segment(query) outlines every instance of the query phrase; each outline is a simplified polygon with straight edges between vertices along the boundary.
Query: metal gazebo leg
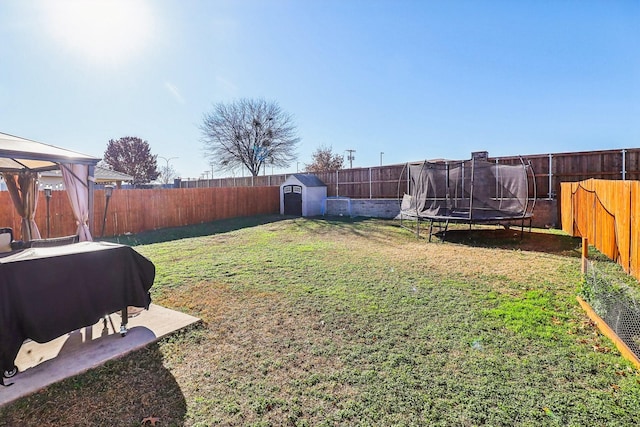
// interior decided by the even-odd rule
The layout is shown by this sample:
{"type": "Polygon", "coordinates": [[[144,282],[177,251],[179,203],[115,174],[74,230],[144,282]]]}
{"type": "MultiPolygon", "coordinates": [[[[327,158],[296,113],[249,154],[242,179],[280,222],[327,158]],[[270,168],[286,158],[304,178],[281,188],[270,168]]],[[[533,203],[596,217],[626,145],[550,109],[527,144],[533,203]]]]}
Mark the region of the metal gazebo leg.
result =
{"type": "Polygon", "coordinates": [[[124,307],[121,312],[121,320],[120,335],[123,337],[127,334],[128,330],[127,331],[128,315],[128,308],[124,307]]]}

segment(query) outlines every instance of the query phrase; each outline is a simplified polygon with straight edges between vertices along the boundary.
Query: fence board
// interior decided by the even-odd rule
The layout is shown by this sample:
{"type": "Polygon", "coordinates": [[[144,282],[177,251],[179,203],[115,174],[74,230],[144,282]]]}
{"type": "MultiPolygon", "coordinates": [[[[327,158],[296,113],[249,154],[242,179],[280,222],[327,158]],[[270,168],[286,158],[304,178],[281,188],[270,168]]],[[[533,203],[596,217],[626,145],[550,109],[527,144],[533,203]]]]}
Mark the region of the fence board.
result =
{"type": "MultiPolygon", "coordinates": [[[[163,228],[182,226],[229,218],[262,214],[279,213],[279,187],[219,187],[213,188],[114,190],[109,202],[104,229],[104,236],[119,235],[163,228]]],[[[67,195],[61,191],[54,191],[49,204],[50,216],[50,237],[57,237],[76,233],[77,227],[67,195]]],[[[20,238],[21,220],[14,208],[8,192],[0,192],[0,226],[13,227],[16,238],[20,238]]],[[[106,198],[103,190],[96,190],[94,194],[93,237],[99,237],[102,233],[106,198]]],[[[46,199],[40,191],[35,219],[42,236],[47,238],[46,217],[46,199]]]]}
{"type": "Polygon", "coordinates": [[[574,227],[573,206],[573,195],[575,190],[577,186],[573,183],[562,183],[561,186],[561,222],[562,230],[566,233],[570,235],[576,235],[574,227]]]}
{"type": "Polygon", "coordinates": [[[562,214],[562,229],[572,235],[585,237],[601,252],[620,264],[625,271],[640,279],[640,255],[638,247],[640,236],[640,219],[638,213],[640,206],[640,181],[622,181],[589,179],[578,183],[563,183],[561,192],[562,214]]]}
{"type": "Polygon", "coordinates": [[[630,194],[630,210],[631,214],[630,223],[630,234],[631,238],[629,243],[630,247],[630,273],[635,277],[640,279],[640,237],[638,233],[640,230],[640,181],[635,181],[631,183],[630,194]]]}

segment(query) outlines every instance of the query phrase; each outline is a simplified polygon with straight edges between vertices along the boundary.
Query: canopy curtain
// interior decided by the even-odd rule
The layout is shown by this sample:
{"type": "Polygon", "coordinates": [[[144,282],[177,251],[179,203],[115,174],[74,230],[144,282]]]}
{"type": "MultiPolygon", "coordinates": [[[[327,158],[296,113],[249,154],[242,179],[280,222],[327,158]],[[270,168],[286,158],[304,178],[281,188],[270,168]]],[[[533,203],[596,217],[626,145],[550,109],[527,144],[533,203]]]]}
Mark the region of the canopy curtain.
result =
{"type": "Polygon", "coordinates": [[[42,238],[34,219],[37,206],[38,194],[37,180],[38,176],[36,172],[26,171],[20,172],[3,172],[3,174],[10,196],[15,207],[22,219],[21,226],[21,237],[23,241],[29,241],[42,238]]]}
{"type": "Polygon", "coordinates": [[[89,166],[80,164],[61,164],[60,166],[67,194],[69,198],[78,227],[77,232],[79,236],[79,241],[93,241],[88,225],[89,215],[89,188],[88,184],[89,166]]]}

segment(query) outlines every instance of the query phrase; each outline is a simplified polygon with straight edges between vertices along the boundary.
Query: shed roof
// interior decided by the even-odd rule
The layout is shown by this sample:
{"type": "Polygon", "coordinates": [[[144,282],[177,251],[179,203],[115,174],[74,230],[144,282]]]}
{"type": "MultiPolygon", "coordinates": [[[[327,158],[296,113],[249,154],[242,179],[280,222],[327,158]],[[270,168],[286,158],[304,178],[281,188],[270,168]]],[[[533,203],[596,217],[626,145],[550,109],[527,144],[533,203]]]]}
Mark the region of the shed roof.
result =
{"type": "Polygon", "coordinates": [[[315,175],[311,174],[293,174],[293,176],[301,182],[304,186],[309,187],[326,187],[326,184],[322,181],[315,175]]]}

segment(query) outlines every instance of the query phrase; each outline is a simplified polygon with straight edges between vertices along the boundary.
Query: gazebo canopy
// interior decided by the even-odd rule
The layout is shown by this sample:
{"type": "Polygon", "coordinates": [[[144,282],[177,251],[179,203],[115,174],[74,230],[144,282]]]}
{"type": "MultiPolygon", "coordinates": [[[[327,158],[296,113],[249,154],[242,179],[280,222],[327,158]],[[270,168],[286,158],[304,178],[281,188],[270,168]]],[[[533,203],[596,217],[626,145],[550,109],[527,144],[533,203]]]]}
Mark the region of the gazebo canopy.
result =
{"type": "Polygon", "coordinates": [[[38,197],[38,176],[40,172],[60,169],[78,227],[77,233],[80,241],[92,240],[90,231],[93,214],[94,169],[100,159],[50,145],[3,133],[0,133],[0,172],[4,178],[13,203],[18,213],[22,217],[21,234],[23,241],[28,241],[41,238],[37,225],[34,220],[38,197]]]}
{"type": "Polygon", "coordinates": [[[96,165],[101,159],[27,139],[3,133],[0,133],[0,172],[16,172],[28,170],[37,172],[58,169],[60,164],[75,164],[96,165]]]}

